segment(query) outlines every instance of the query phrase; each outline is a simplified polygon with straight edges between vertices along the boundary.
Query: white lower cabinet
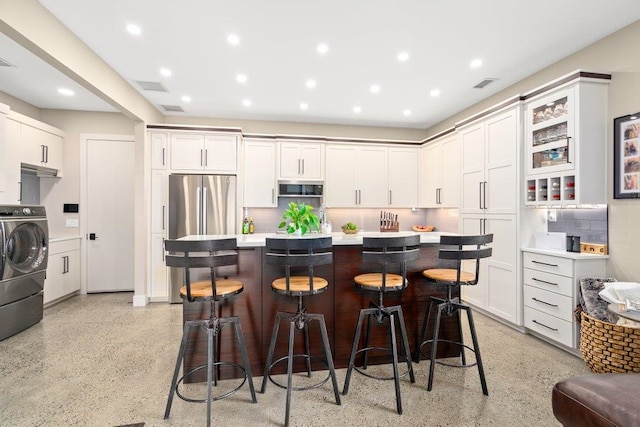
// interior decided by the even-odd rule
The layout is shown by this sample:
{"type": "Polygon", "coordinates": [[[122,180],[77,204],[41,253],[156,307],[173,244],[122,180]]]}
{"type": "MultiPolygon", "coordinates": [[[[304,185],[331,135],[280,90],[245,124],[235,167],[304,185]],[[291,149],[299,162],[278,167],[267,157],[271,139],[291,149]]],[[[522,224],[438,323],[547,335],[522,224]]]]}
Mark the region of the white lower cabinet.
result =
{"type": "Polygon", "coordinates": [[[576,350],[579,344],[579,325],[574,318],[573,311],[578,303],[579,287],[580,279],[591,277],[604,277],[606,270],[606,262],[607,256],[567,253],[528,249],[523,249],[523,265],[524,325],[527,330],[535,333],[563,346],[576,350]]]}
{"type": "Polygon", "coordinates": [[[80,290],[80,238],[74,238],[74,239],[50,242],[49,247],[49,255],[44,288],[44,305],[76,293],[80,290]]]}
{"type": "Polygon", "coordinates": [[[151,238],[150,265],[150,283],[149,296],[151,301],[168,301],[168,269],[165,263],[165,253],[164,246],[165,234],[153,234],[151,238]]]}

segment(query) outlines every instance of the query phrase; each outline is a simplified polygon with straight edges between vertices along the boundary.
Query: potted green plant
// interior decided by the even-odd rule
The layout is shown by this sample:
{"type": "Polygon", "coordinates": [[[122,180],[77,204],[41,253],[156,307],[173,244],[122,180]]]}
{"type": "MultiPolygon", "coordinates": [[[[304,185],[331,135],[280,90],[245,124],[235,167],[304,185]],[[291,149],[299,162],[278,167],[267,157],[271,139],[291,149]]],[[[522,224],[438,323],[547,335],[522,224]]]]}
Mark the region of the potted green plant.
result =
{"type": "Polygon", "coordinates": [[[282,219],[283,221],[279,224],[278,228],[286,227],[287,233],[299,233],[303,235],[313,229],[319,230],[319,218],[312,212],[314,208],[303,203],[298,204],[294,202],[290,202],[287,209],[283,212],[282,219]]]}

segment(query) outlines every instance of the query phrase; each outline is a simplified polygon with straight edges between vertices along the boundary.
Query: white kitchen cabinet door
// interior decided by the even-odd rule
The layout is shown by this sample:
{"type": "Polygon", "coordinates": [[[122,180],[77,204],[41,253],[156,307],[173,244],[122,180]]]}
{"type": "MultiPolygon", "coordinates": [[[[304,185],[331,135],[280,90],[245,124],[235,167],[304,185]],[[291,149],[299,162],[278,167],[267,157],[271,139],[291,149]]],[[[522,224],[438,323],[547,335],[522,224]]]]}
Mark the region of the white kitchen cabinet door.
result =
{"type": "Polygon", "coordinates": [[[5,132],[6,140],[5,155],[6,167],[0,173],[5,173],[5,190],[0,193],[0,202],[4,204],[20,204],[21,196],[20,145],[20,137],[21,127],[20,123],[11,119],[7,119],[5,132]]]}
{"type": "Polygon", "coordinates": [[[517,223],[515,215],[486,215],[485,234],[493,234],[492,253],[491,257],[483,261],[486,266],[485,274],[487,292],[486,297],[486,310],[503,319],[514,324],[520,324],[521,296],[518,281],[517,266],[519,251],[517,235],[517,223]]]}
{"type": "Polygon", "coordinates": [[[63,160],[63,146],[62,137],[29,125],[21,123],[21,133],[20,140],[21,154],[20,158],[21,162],[37,166],[43,166],[61,171],[63,160]]]}
{"type": "Polygon", "coordinates": [[[151,168],[155,170],[166,170],[167,166],[168,144],[169,134],[162,132],[150,132],[149,135],[151,151],[151,168]]]}
{"type": "Polygon", "coordinates": [[[328,145],[326,148],[326,173],[324,202],[329,207],[357,207],[356,169],[356,159],[358,155],[358,151],[355,146],[341,145],[328,145]]]}
{"type": "Polygon", "coordinates": [[[364,146],[358,148],[356,159],[356,186],[358,190],[358,207],[374,207],[376,208],[388,206],[388,190],[389,186],[388,169],[388,147],[364,146]]]}
{"type": "Polygon", "coordinates": [[[176,170],[191,170],[202,171],[204,167],[204,135],[200,134],[173,134],[171,137],[171,147],[170,151],[171,161],[171,169],[176,170]]]}
{"type": "Polygon", "coordinates": [[[319,143],[301,142],[280,142],[280,173],[279,175],[280,179],[292,179],[321,180],[323,176],[323,144],[319,143]]]}
{"type": "Polygon", "coordinates": [[[65,268],[65,260],[62,253],[55,254],[49,254],[46,278],[44,286],[44,296],[43,300],[44,304],[50,303],[50,302],[62,297],[64,294],[64,283],[63,272],[65,268]]]}
{"type": "Polygon", "coordinates": [[[151,233],[166,233],[168,216],[168,176],[166,171],[160,170],[153,170],[151,176],[151,233]]]}
{"type": "Polygon", "coordinates": [[[485,154],[485,182],[483,190],[484,207],[488,213],[515,214],[518,207],[518,189],[521,184],[518,177],[517,157],[519,140],[518,131],[519,109],[511,109],[502,114],[486,120],[485,154]]]}
{"type": "Polygon", "coordinates": [[[66,259],[66,267],[65,272],[63,275],[63,280],[64,294],[67,295],[76,292],[80,290],[80,250],[74,250],[65,253],[66,259]]]}
{"type": "Polygon", "coordinates": [[[445,137],[440,143],[440,161],[438,166],[440,170],[440,190],[438,194],[439,207],[453,208],[458,207],[460,202],[460,142],[457,134],[445,137]]]}
{"type": "Polygon", "coordinates": [[[482,122],[464,129],[460,133],[460,141],[462,154],[461,159],[461,166],[462,188],[460,213],[483,213],[482,194],[484,182],[485,158],[485,143],[484,145],[485,132],[484,123],[482,122]]]}
{"type": "Polygon", "coordinates": [[[80,290],[80,243],[79,239],[73,239],[50,243],[49,248],[49,257],[44,288],[44,305],[63,297],[74,293],[80,290]]]}
{"type": "Polygon", "coordinates": [[[206,135],[204,145],[204,170],[208,171],[223,172],[237,172],[237,155],[238,145],[237,141],[238,137],[234,135],[206,135]]]}
{"type": "Polygon", "coordinates": [[[276,180],[276,144],[272,141],[267,141],[244,139],[244,207],[277,207],[276,180]]]}
{"type": "Polygon", "coordinates": [[[437,142],[433,142],[426,146],[421,148],[422,156],[421,155],[424,170],[423,175],[423,188],[422,192],[423,201],[421,205],[428,208],[434,208],[439,207],[439,194],[441,190],[441,162],[440,153],[441,155],[440,144],[437,142]]]}
{"type": "Polygon", "coordinates": [[[165,264],[164,235],[160,234],[153,234],[151,237],[150,264],[150,276],[149,296],[152,301],[168,301],[169,290],[168,287],[168,269],[165,264]]]}
{"type": "Polygon", "coordinates": [[[389,150],[388,171],[389,175],[389,206],[394,207],[410,208],[418,206],[418,150],[415,148],[390,147],[389,150]]]}

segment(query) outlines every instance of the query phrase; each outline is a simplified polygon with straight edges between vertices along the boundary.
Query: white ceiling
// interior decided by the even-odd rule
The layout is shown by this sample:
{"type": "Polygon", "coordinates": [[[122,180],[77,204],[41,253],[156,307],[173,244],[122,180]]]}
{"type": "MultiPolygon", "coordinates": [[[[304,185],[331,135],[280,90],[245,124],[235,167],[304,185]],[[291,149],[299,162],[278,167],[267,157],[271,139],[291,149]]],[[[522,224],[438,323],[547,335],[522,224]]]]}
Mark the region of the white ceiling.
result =
{"type": "MultiPolygon", "coordinates": [[[[303,0],[243,1],[190,0],[180,2],[165,0],[39,0],[52,13],[155,105],[174,105],[182,107],[185,113],[162,113],[192,116],[426,128],[440,121],[633,22],[640,19],[640,0],[461,0],[457,1],[389,0],[307,2],[303,0]],[[142,91],[135,81],[161,82],[169,92],[142,91]],[[129,22],[139,25],[143,33],[134,37],[124,29],[129,22]],[[499,79],[483,89],[472,88],[486,77],[499,79]],[[318,43],[326,43],[330,49],[324,56],[315,51],[318,43]],[[229,34],[237,34],[241,42],[234,46],[226,42],[229,34]],[[477,57],[484,61],[482,66],[473,70],[468,64],[477,57]],[[409,52],[409,60],[400,63],[396,56],[403,51],[409,52]],[[172,70],[171,78],[160,75],[162,66],[172,70]],[[247,83],[237,83],[236,74],[246,74],[247,83]],[[318,83],[313,90],[305,86],[310,77],[318,83]],[[380,85],[380,93],[370,93],[372,84],[380,85]],[[436,98],[429,94],[434,88],[441,92],[436,98]],[[244,99],[251,99],[251,107],[241,105],[244,99]],[[182,102],[182,95],[191,96],[191,102],[182,102]],[[308,104],[308,110],[300,110],[300,103],[308,104]],[[361,108],[360,114],[353,111],[356,105],[361,108]]],[[[24,53],[0,37],[0,57],[17,65],[15,69],[0,67],[0,90],[43,108],[63,108],[101,110],[111,107],[94,97],[93,104],[84,98],[92,96],[75,87],[76,97],[63,99],[55,91],[62,77],[34,57],[27,61],[24,53]]]]}

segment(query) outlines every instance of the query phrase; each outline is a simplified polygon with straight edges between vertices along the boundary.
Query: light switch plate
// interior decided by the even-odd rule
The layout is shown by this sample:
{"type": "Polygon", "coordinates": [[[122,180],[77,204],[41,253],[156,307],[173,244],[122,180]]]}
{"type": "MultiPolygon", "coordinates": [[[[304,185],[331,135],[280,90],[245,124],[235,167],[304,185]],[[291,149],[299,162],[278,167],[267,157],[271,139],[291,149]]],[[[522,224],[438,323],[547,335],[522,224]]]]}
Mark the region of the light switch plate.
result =
{"type": "Polygon", "coordinates": [[[65,223],[66,228],[78,228],[79,226],[79,220],[77,219],[66,219],[66,225],[65,223]]]}

